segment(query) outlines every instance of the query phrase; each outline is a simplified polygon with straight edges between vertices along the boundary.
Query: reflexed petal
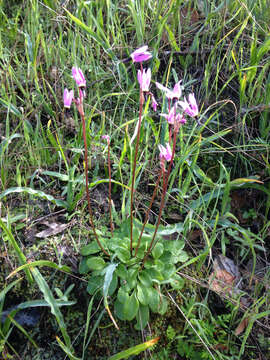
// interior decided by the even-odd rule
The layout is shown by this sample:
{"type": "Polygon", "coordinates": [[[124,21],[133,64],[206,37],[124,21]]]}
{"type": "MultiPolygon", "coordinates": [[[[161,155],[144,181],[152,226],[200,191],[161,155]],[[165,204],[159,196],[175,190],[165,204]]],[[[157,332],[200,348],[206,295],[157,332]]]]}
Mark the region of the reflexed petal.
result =
{"type": "Polygon", "coordinates": [[[86,85],[86,81],[81,69],[77,67],[73,67],[72,70],[72,75],[74,79],[79,87],[85,87],[86,85]]]}
{"type": "Polygon", "coordinates": [[[152,54],[151,53],[147,51],[148,47],[149,46],[145,45],[136,50],[132,53],[131,53],[130,57],[132,58],[133,62],[142,62],[147,60],[151,58],[152,56],[152,54]]]}

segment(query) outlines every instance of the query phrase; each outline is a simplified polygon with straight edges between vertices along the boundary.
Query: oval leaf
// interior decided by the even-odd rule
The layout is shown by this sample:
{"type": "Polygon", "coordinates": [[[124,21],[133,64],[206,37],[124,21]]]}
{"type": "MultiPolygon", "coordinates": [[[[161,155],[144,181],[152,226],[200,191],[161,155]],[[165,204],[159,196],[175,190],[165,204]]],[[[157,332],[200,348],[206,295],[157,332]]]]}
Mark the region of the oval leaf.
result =
{"type": "Polygon", "coordinates": [[[105,266],[105,261],[100,257],[91,257],[87,259],[87,265],[90,270],[102,270],[105,266]]]}

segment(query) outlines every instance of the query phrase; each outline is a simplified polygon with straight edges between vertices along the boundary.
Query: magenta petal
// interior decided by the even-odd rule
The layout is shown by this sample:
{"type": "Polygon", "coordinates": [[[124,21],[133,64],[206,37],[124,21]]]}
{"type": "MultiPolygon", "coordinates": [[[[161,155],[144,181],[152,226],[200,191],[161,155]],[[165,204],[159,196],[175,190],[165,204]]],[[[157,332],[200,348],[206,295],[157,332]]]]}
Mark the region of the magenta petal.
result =
{"type": "Polygon", "coordinates": [[[131,53],[130,57],[132,58],[133,62],[142,62],[147,60],[151,58],[152,56],[152,54],[151,53],[147,51],[148,47],[149,46],[145,45],[136,50],[132,53],[131,53]]]}
{"type": "Polygon", "coordinates": [[[86,81],[81,69],[77,67],[73,67],[72,70],[72,75],[78,86],[79,87],[85,87],[86,85],[86,81]]]}

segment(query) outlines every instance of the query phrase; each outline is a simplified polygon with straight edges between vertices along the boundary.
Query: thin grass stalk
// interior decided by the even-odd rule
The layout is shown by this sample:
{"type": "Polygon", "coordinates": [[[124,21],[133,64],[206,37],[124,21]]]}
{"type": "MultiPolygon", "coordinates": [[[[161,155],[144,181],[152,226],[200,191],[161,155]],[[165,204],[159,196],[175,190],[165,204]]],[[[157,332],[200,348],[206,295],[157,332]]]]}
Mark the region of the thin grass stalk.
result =
{"type": "MultiPolygon", "coordinates": [[[[27,263],[27,259],[22,251],[20,247],[16,241],[12,233],[8,227],[8,225],[7,227],[1,218],[0,219],[0,228],[6,233],[8,240],[16,253],[20,261],[21,265],[23,265],[27,263]]],[[[31,284],[33,283],[33,278],[29,269],[24,269],[28,283],[31,284]]]]}
{"type": "MultiPolygon", "coordinates": [[[[133,206],[134,190],[135,178],[136,166],[137,158],[139,143],[140,135],[140,131],[142,116],[142,111],[144,102],[144,98],[143,91],[140,86],[140,92],[139,113],[139,120],[137,133],[136,142],[135,152],[134,156],[132,174],[131,196],[130,201],[130,252],[132,257],[133,236],[133,206]]],[[[143,71],[142,64],[141,62],[141,71],[143,71]]]]}
{"type": "Polygon", "coordinates": [[[135,258],[137,255],[137,253],[140,246],[141,240],[144,230],[145,227],[147,222],[148,222],[150,210],[151,210],[154,200],[156,196],[157,191],[160,180],[163,172],[162,173],[162,168],[159,175],[159,176],[156,183],[152,197],[148,208],[145,215],[145,218],[141,231],[138,241],[138,242],[135,253],[135,258]]]}
{"type": "Polygon", "coordinates": [[[111,235],[113,238],[113,228],[114,230],[112,217],[111,200],[111,171],[110,154],[110,140],[108,140],[108,163],[109,181],[109,209],[110,223],[111,235]]]}
{"type": "Polygon", "coordinates": [[[84,154],[85,168],[85,172],[86,192],[88,207],[90,224],[92,228],[94,235],[99,246],[105,255],[110,256],[106,250],[105,250],[100,242],[97,234],[96,231],[93,219],[93,215],[90,198],[88,183],[88,155],[87,157],[88,152],[86,136],[85,116],[82,104],[83,104],[83,93],[81,89],[79,89],[80,99],[80,104],[78,104],[78,110],[80,114],[82,120],[83,130],[84,147],[85,149],[84,154]]]}

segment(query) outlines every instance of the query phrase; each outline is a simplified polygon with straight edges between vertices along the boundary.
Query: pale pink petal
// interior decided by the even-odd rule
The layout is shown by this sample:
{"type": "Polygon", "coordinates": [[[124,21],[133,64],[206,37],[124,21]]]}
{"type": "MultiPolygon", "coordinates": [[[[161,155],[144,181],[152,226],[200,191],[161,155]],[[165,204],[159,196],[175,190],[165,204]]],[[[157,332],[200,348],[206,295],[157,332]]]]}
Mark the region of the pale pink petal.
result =
{"type": "Polygon", "coordinates": [[[73,67],[72,70],[72,75],[78,86],[79,87],[85,87],[86,85],[86,81],[81,69],[77,67],[73,67]]]}
{"type": "Polygon", "coordinates": [[[73,100],[74,96],[73,90],[69,91],[66,87],[64,90],[63,97],[64,107],[66,108],[70,108],[71,104],[73,100]]]}

